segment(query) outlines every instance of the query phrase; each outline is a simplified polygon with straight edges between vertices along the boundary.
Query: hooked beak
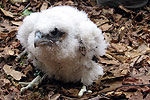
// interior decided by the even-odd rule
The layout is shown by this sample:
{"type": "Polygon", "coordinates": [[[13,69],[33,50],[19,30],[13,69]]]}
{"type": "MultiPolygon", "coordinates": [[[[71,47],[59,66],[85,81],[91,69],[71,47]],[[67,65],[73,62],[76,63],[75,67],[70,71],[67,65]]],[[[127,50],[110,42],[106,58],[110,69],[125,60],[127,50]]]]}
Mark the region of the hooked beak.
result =
{"type": "Polygon", "coordinates": [[[34,44],[34,46],[35,48],[40,46],[47,45],[51,46],[54,42],[51,40],[45,39],[47,38],[42,37],[42,33],[38,31],[38,32],[35,33],[34,44]]]}

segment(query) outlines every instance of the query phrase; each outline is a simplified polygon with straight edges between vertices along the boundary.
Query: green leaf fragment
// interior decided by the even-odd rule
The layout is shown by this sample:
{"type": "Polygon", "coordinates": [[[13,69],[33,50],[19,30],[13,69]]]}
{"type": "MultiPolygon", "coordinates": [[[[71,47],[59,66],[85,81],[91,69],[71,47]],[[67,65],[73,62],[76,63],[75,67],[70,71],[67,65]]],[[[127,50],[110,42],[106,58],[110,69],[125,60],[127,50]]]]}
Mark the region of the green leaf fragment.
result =
{"type": "Polygon", "coordinates": [[[25,9],[22,14],[27,16],[28,15],[29,15],[33,12],[27,9],[25,9]]]}

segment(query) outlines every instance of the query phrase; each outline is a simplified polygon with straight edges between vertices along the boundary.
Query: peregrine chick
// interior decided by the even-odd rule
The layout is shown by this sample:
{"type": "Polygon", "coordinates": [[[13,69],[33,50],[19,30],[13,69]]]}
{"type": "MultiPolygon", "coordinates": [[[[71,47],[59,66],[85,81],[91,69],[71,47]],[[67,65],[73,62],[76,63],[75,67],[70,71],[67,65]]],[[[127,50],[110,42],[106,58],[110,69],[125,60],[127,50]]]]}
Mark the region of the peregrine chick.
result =
{"type": "Polygon", "coordinates": [[[96,56],[100,56],[104,55],[107,47],[107,43],[105,42],[104,37],[101,30],[89,19],[87,14],[83,11],[80,11],[73,7],[67,6],[56,6],[40,12],[33,13],[25,18],[23,21],[23,23],[20,27],[18,32],[17,37],[20,41],[23,47],[24,47],[28,54],[28,59],[30,59],[33,61],[33,65],[40,69],[47,75],[51,78],[65,82],[76,82],[80,81],[81,82],[85,85],[91,85],[93,81],[98,79],[98,76],[103,74],[103,68],[97,63],[92,59],[96,57],[96,56]]]}

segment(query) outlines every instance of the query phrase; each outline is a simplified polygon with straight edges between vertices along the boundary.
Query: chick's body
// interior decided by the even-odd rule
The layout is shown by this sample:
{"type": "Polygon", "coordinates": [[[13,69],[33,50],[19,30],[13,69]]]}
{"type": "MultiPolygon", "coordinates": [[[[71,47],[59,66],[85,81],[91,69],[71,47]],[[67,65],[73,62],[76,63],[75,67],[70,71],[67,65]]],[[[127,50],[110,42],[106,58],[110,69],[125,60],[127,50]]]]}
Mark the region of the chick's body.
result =
{"type": "Polygon", "coordinates": [[[98,76],[103,74],[103,69],[99,64],[91,59],[95,56],[101,56],[105,54],[105,50],[107,46],[106,41],[105,43],[104,37],[100,29],[91,21],[90,20],[85,12],[77,10],[77,9],[72,7],[66,6],[59,6],[51,8],[38,13],[34,13],[24,19],[23,24],[19,29],[17,37],[20,41],[24,48],[27,50],[29,59],[33,60],[34,67],[35,66],[40,69],[47,74],[50,78],[53,77],[57,80],[60,80],[64,82],[76,82],[81,81],[84,85],[88,85],[92,84],[92,82],[98,78],[98,76]],[[36,47],[34,46],[35,38],[35,33],[36,31],[40,31],[43,35],[47,36],[52,31],[56,28],[62,32],[66,33],[63,37],[59,38],[59,40],[55,42],[55,45],[45,45],[36,47]]]}

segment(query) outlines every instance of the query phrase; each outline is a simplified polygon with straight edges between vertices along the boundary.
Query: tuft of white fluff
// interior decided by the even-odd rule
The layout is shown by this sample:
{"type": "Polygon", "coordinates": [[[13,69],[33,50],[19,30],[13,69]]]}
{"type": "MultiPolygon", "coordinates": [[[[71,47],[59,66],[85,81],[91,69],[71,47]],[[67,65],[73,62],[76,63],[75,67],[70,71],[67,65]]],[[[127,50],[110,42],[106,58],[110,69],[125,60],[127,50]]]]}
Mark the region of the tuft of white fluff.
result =
{"type": "Polygon", "coordinates": [[[93,56],[101,56],[105,54],[105,49],[107,48],[107,44],[104,39],[104,37],[101,30],[89,19],[87,14],[85,12],[77,10],[78,9],[68,6],[55,6],[57,7],[50,8],[41,12],[35,13],[33,13],[25,18],[23,21],[23,25],[20,26],[17,36],[24,48],[27,50],[29,59],[33,60],[34,67],[35,66],[45,72],[50,78],[53,77],[57,80],[60,80],[64,82],[76,82],[81,81],[84,85],[88,85],[92,84],[92,82],[98,78],[98,76],[103,74],[103,69],[99,64],[92,60],[93,56]],[[56,27],[66,33],[68,34],[66,36],[62,42],[57,42],[57,46],[43,46],[35,48],[34,45],[34,41],[35,31],[39,30],[44,34],[54,30],[55,26],[56,27]],[[85,54],[83,56],[81,52],[80,53],[79,47],[82,45],[86,49],[85,54]]]}

